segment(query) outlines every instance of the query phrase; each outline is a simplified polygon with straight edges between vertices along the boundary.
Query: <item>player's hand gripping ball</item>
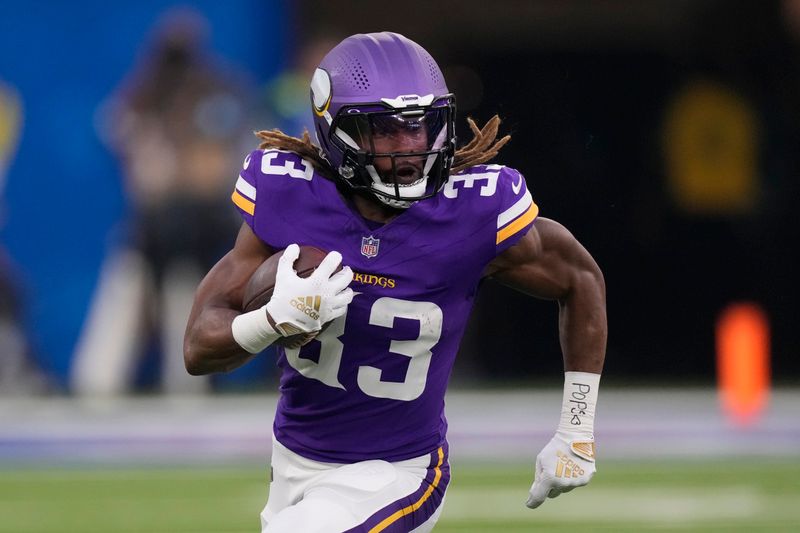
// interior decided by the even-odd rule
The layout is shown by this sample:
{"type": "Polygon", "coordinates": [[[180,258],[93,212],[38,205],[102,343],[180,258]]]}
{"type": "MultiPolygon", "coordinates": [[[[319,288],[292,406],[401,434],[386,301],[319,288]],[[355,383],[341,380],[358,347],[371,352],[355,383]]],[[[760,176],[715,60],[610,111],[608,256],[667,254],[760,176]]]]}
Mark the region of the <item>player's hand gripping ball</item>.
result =
{"type": "Polygon", "coordinates": [[[341,267],[341,254],[334,252],[327,253],[315,247],[292,244],[282,251],[272,255],[255,271],[245,287],[243,299],[243,311],[248,312],[267,305],[267,315],[272,325],[283,337],[275,343],[290,348],[297,348],[313,340],[324,327],[344,313],[353,296],[353,291],[347,287],[354,276],[349,267],[341,267]]]}

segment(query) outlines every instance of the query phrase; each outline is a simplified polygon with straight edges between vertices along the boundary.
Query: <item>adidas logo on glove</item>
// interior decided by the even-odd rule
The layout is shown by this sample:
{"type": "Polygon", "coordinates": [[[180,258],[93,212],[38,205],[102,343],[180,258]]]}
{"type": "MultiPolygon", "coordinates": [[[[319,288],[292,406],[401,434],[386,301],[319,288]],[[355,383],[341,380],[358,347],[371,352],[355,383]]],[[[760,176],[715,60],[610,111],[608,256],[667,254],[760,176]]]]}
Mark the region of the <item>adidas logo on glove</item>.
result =
{"type": "Polygon", "coordinates": [[[290,305],[299,310],[314,320],[319,320],[319,312],[321,304],[321,295],[316,295],[314,296],[296,297],[290,300],[290,305]]]}
{"type": "Polygon", "coordinates": [[[555,473],[555,478],[576,478],[581,476],[586,472],[578,464],[561,451],[556,451],[559,459],[556,466],[555,473]]]}

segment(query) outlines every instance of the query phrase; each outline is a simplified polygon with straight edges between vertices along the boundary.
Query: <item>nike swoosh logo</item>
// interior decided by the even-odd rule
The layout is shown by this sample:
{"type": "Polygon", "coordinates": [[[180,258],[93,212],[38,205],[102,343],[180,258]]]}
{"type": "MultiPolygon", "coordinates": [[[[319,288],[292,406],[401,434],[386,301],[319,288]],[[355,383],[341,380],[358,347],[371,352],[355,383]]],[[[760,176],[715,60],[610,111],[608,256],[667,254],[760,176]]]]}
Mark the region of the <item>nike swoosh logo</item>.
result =
{"type": "Polygon", "coordinates": [[[521,188],[523,180],[524,179],[520,176],[518,181],[516,184],[512,184],[512,189],[515,195],[518,194],[521,188]]]}

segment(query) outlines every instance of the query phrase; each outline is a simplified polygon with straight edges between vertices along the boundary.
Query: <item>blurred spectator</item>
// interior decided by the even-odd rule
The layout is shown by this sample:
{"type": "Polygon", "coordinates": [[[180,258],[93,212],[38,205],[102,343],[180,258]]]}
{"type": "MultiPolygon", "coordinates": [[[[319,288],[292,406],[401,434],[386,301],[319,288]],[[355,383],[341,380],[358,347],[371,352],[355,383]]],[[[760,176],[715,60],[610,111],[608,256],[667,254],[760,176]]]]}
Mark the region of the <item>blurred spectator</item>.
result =
{"type": "Polygon", "coordinates": [[[234,240],[239,223],[226,198],[242,156],[252,143],[246,115],[249,105],[243,77],[213,62],[206,50],[207,21],[195,12],[183,9],[168,13],[158,25],[155,38],[135,71],[124,81],[108,107],[104,136],[121,160],[131,209],[126,246],[111,253],[105,264],[93,305],[78,347],[72,381],[77,393],[118,393],[130,388],[137,372],[137,362],[157,338],[160,342],[162,387],[167,392],[197,392],[207,386],[204,381],[188,376],[184,368],[182,354],[183,331],[196,284],[234,240]]]}
{"type": "MultiPolygon", "coordinates": [[[[12,271],[11,263],[0,242],[0,394],[40,392],[46,388],[46,382],[31,358],[31,350],[22,324],[21,301],[12,271]]],[[[10,86],[0,81],[0,229],[3,225],[4,213],[3,192],[6,174],[16,148],[22,121],[22,109],[20,100],[15,90],[10,86]]]]}

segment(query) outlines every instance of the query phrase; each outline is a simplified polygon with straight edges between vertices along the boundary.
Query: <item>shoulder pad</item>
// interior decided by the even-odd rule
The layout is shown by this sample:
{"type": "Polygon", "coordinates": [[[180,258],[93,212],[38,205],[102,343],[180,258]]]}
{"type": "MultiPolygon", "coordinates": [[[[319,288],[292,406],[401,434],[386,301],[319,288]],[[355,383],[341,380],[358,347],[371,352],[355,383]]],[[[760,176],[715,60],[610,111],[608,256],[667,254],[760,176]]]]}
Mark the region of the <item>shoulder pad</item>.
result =
{"type": "Polygon", "coordinates": [[[524,176],[514,168],[496,165],[476,165],[451,176],[443,190],[444,197],[454,200],[459,199],[468,204],[467,208],[472,216],[484,218],[486,224],[493,224],[494,230],[496,253],[500,253],[522,238],[538,214],[538,207],[533,201],[524,176]]]}
{"type": "Polygon", "coordinates": [[[269,149],[271,150],[255,150],[246,157],[243,164],[243,169],[239,175],[231,198],[247,222],[252,224],[252,218],[259,203],[258,195],[270,195],[271,191],[278,191],[289,187],[298,180],[305,182],[310,182],[315,174],[313,164],[294,152],[283,150],[269,149]]]}
{"type": "Polygon", "coordinates": [[[497,188],[498,203],[496,223],[496,244],[498,248],[498,253],[511,246],[524,236],[538,214],[539,209],[533,199],[523,175],[517,170],[507,167],[502,167],[499,176],[497,188]]]}
{"type": "Polygon", "coordinates": [[[256,150],[247,155],[243,163],[243,169],[239,174],[231,198],[242,216],[247,223],[252,226],[252,221],[255,210],[255,203],[257,199],[257,176],[252,169],[257,165],[256,161],[260,158],[261,150],[256,150]]]}

